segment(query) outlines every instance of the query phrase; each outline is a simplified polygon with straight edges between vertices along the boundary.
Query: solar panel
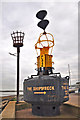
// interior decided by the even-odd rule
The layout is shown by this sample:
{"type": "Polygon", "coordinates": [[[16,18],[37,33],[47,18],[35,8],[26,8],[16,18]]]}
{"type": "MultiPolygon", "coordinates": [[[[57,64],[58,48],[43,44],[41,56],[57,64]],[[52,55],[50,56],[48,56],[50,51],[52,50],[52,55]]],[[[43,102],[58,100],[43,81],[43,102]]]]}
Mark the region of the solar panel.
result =
{"type": "Polygon", "coordinates": [[[38,26],[39,27],[43,29],[44,31],[45,29],[49,23],[49,21],[47,20],[43,20],[41,21],[37,24],[38,26]]]}
{"type": "Polygon", "coordinates": [[[40,10],[36,15],[37,18],[43,20],[47,14],[47,11],[45,10],[40,10]]]}

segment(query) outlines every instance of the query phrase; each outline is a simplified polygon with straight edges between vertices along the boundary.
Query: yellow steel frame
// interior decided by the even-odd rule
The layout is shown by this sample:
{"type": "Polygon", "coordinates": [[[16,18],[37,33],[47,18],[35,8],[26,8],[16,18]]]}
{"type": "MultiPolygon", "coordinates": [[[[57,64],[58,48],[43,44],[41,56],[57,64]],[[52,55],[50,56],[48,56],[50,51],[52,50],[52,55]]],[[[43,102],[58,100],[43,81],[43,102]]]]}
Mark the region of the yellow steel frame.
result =
{"type": "Polygon", "coordinates": [[[35,45],[35,49],[39,49],[41,48],[36,45],[40,44],[39,45],[41,44],[43,48],[44,47],[42,43],[42,42],[46,42],[47,40],[48,46],[46,47],[50,48],[54,46],[54,38],[52,34],[51,33],[46,33],[46,34],[42,33],[41,33],[37,42],[35,45]],[[48,40],[47,34],[52,35],[50,36],[52,36],[52,40],[48,40]],[[46,36],[46,40],[41,40],[41,38],[44,34],[46,36]],[[51,42],[50,44],[48,43],[51,42]],[[51,44],[52,44],[52,45],[51,46],[51,44]]]}
{"type": "Polygon", "coordinates": [[[52,55],[50,55],[49,54],[49,49],[52,48],[51,51],[51,53],[50,54],[52,54],[52,50],[54,45],[54,39],[52,34],[48,33],[41,33],[37,42],[35,45],[35,48],[38,56],[38,52],[37,49],[40,49],[40,56],[37,57],[37,68],[44,67],[52,67],[52,62],[53,64],[52,59],[52,55]],[[41,40],[41,38],[44,34],[46,38],[46,40],[41,40]],[[46,35],[49,35],[53,38],[50,40],[48,40],[48,36],[46,35]],[[47,42],[47,46],[45,46],[44,47],[43,42],[47,42]],[[38,44],[39,44],[39,45],[38,46],[38,44]],[[40,47],[40,45],[41,45],[41,46],[40,47]],[[47,58],[46,59],[46,57],[47,57],[47,58]]]}

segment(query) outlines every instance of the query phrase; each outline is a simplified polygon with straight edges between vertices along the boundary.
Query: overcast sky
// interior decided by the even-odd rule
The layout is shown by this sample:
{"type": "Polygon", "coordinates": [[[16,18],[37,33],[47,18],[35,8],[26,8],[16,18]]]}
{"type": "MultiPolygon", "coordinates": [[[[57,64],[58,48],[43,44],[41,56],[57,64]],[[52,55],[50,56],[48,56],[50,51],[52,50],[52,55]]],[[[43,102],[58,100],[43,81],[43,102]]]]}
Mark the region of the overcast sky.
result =
{"type": "Polygon", "coordinates": [[[0,88],[1,89],[16,89],[16,76],[17,58],[13,56],[9,55],[9,52],[14,53],[16,53],[16,48],[13,47],[13,42],[10,34],[14,31],[19,30],[17,31],[21,31],[25,33],[24,41],[24,45],[20,50],[20,89],[23,89],[23,84],[24,78],[26,78],[31,75],[37,73],[35,70],[36,66],[35,64],[37,60],[36,59],[37,56],[36,53],[34,45],[37,42],[39,35],[44,31],[38,27],[37,28],[37,24],[40,20],[36,18],[36,13],[40,10],[47,10],[47,14],[46,19],[48,19],[50,23],[46,29],[46,32],[49,32],[53,34],[54,38],[55,45],[53,49],[53,59],[54,63],[53,67],[55,68],[54,72],[60,72],[63,78],[64,77],[69,74],[68,73],[68,64],[70,65],[71,75],[71,83],[74,84],[78,81],[78,33],[78,3],[76,2],[1,2],[1,17],[2,25],[1,29],[0,44],[0,56],[1,54],[0,61],[0,65],[1,71],[0,78],[0,82],[1,83],[2,80],[2,85],[0,83],[0,88]]]}

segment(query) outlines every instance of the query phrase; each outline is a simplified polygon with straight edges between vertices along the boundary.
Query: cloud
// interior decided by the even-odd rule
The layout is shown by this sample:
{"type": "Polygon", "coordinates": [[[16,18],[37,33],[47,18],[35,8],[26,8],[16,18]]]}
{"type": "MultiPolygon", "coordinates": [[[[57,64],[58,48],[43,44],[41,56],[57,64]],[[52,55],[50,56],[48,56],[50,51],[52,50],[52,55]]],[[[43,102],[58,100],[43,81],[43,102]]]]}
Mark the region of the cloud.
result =
{"type": "Polygon", "coordinates": [[[2,72],[3,88],[5,89],[9,88],[9,89],[13,88],[11,87],[12,85],[14,89],[15,88],[16,80],[16,57],[11,56],[7,53],[9,52],[16,53],[16,48],[13,47],[13,42],[10,34],[14,31],[19,30],[20,30],[23,32],[25,32],[24,42],[24,46],[20,49],[20,77],[20,86],[22,89],[23,79],[26,78],[29,74],[29,76],[32,74],[36,74],[36,72],[34,69],[37,67],[33,64],[37,61],[36,58],[36,52],[34,46],[37,41],[40,34],[41,33],[44,31],[37,27],[37,23],[41,20],[39,20],[36,18],[36,14],[39,10],[44,9],[46,9],[48,13],[46,17],[50,22],[50,23],[47,28],[46,31],[52,33],[54,37],[55,43],[55,45],[53,49],[53,61],[55,62],[54,66],[55,68],[54,72],[62,72],[60,73],[64,76],[68,74],[68,69],[67,65],[70,64],[73,78],[71,83],[75,83],[77,80],[77,76],[76,78],[77,72],[77,68],[78,60],[77,62],[78,56],[78,32],[77,28],[78,20],[78,16],[77,3],[70,2],[72,3],[66,2],[56,2],[30,2],[12,2],[14,3],[9,2],[5,2],[3,3],[2,4],[2,17],[1,15],[2,23],[2,30],[1,34],[2,34],[0,42],[0,52],[1,56],[0,60],[1,60],[0,64],[0,68],[2,65],[2,72]],[[74,73],[73,71],[75,70],[76,72],[74,73]],[[10,86],[9,84],[10,82],[10,86]]]}

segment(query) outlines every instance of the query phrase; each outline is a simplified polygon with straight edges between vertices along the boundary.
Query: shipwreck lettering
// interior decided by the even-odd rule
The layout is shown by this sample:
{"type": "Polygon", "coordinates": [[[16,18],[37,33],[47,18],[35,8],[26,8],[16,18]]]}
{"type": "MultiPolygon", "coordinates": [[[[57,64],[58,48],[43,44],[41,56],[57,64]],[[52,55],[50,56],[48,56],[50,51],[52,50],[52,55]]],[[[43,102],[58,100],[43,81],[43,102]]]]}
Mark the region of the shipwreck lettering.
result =
{"type": "Polygon", "coordinates": [[[42,87],[33,87],[33,91],[41,91],[45,90],[50,91],[51,90],[55,90],[54,87],[55,86],[46,86],[42,87]]]}

